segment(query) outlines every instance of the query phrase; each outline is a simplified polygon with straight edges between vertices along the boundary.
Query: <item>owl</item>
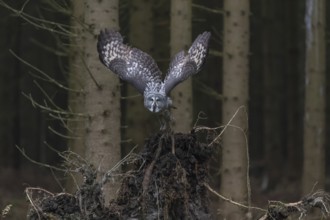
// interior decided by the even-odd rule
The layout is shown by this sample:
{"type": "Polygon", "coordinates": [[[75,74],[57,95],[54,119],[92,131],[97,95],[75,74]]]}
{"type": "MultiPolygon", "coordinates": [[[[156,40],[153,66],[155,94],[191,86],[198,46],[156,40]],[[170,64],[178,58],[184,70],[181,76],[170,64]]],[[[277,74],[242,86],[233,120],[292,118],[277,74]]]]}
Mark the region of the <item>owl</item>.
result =
{"type": "Polygon", "coordinates": [[[101,62],[114,73],[119,76],[122,80],[126,81],[135,87],[144,97],[144,106],[150,111],[155,113],[162,112],[172,106],[172,101],[169,95],[171,90],[180,83],[187,79],[188,77],[197,73],[200,71],[208,51],[208,45],[211,34],[208,32],[204,32],[197,37],[187,52],[183,50],[177,53],[171,61],[169,67],[168,72],[163,81],[162,74],[153,58],[146,53],[136,48],[127,45],[123,43],[123,38],[120,33],[114,30],[105,29],[101,31],[98,37],[97,48],[101,62]]]}

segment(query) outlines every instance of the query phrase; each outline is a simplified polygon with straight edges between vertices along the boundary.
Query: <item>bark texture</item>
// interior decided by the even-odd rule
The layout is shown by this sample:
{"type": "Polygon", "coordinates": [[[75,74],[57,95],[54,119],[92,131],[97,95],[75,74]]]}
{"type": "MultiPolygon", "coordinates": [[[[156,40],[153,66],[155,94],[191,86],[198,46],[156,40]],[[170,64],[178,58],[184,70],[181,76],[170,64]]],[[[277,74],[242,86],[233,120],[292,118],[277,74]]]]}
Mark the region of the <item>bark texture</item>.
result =
{"type": "MultiPolygon", "coordinates": [[[[171,0],[171,23],[170,30],[171,28],[170,43],[171,57],[183,49],[188,49],[191,43],[192,19],[192,6],[191,0],[171,0]]],[[[191,130],[193,113],[192,102],[192,80],[193,79],[189,78],[181,84],[180,84],[171,92],[171,96],[173,100],[174,106],[178,106],[178,108],[173,110],[172,113],[175,123],[174,121],[173,127],[174,131],[187,132],[191,130]]]]}
{"type": "MultiPolygon", "coordinates": [[[[248,98],[248,74],[249,36],[249,0],[224,0],[224,23],[223,74],[223,94],[224,98],[223,107],[223,124],[227,124],[231,119],[240,106],[247,106],[248,98]]],[[[230,124],[236,127],[228,126],[223,134],[221,178],[221,194],[238,202],[245,203],[247,199],[247,173],[246,169],[247,165],[247,138],[245,134],[248,124],[244,110],[237,114],[230,124]]],[[[221,212],[226,219],[245,219],[244,213],[239,208],[228,203],[221,203],[221,212]]]]}
{"type": "Polygon", "coordinates": [[[306,64],[305,69],[306,73],[305,80],[305,104],[304,127],[304,153],[303,176],[303,193],[305,194],[310,192],[315,184],[317,183],[317,188],[324,188],[325,180],[325,96],[325,53],[326,44],[325,31],[325,6],[326,0],[306,0],[305,25],[306,23],[306,64]]]}
{"type": "MultiPolygon", "coordinates": [[[[111,0],[107,1],[85,1],[85,22],[89,28],[84,30],[83,34],[84,40],[84,59],[89,72],[84,75],[85,109],[88,118],[86,123],[85,132],[86,158],[91,161],[94,165],[104,172],[112,168],[121,158],[121,152],[120,143],[121,139],[120,130],[120,89],[118,77],[101,64],[99,60],[96,48],[96,43],[97,37],[101,29],[106,28],[114,28],[118,29],[118,0],[111,0]]],[[[111,185],[104,188],[106,200],[113,198],[116,191],[116,186],[111,185]]]]}
{"type": "MultiPolygon", "coordinates": [[[[71,90],[68,94],[68,111],[72,113],[71,117],[68,119],[67,124],[68,128],[67,132],[67,136],[71,138],[68,139],[68,149],[82,156],[85,156],[85,131],[84,126],[86,122],[86,117],[83,116],[85,112],[84,107],[84,102],[85,98],[83,88],[83,84],[82,79],[84,79],[84,75],[88,74],[86,68],[82,65],[83,55],[83,44],[82,35],[83,28],[81,25],[84,20],[84,6],[83,1],[73,1],[72,4],[73,13],[73,17],[71,21],[72,27],[72,31],[75,35],[70,37],[70,58],[69,62],[70,68],[68,83],[71,90]]],[[[72,179],[68,179],[66,186],[66,191],[71,192],[76,189],[76,185],[72,179]]],[[[74,178],[80,178],[77,174],[74,178]]]]}

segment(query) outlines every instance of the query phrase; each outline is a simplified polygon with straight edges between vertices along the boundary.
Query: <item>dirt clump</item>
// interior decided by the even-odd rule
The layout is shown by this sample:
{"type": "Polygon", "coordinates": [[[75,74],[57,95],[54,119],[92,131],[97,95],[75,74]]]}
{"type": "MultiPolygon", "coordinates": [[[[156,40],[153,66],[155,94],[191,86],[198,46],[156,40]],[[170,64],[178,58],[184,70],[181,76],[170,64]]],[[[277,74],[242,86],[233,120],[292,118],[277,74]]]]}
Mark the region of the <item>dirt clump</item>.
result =
{"type": "Polygon", "coordinates": [[[28,219],[151,219],[212,219],[209,210],[209,200],[207,190],[204,185],[208,180],[208,168],[207,163],[213,152],[212,148],[198,141],[195,132],[188,134],[174,133],[176,134],[159,133],[150,137],[146,142],[142,151],[138,154],[134,163],[134,168],[128,172],[122,180],[120,189],[116,199],[112,200],[109,204],[105,204],[102,192],[103,181],[98,180],[97,175],[97,170],[90,165],[81,167],[81,172],[84,177],[84,181],[77,192],[73,195],[65,193],[51,194],[45,190],[33,188],[27,189],[27,193],[31,206],[28,215],[28,219]]]}

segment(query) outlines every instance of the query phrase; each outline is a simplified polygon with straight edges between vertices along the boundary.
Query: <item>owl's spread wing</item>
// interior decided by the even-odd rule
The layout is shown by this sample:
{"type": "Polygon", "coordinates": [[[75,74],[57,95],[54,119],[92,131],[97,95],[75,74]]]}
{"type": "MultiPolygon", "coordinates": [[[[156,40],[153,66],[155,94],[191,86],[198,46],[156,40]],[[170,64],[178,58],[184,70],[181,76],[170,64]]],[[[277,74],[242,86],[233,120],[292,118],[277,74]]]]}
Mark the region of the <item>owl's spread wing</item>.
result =
{"type": "Polygon", "coordinates": [[[190,76],[199,72],[205,60],[208,50],[208,44],[211,34],[208,32],[204,32],[197,37],[186,54],[184,50],[176,54],[176,56],[172,60],[168,72],[164,81],[166,94],[168,94],[176,85],[185,80],[190,76]]]}
{"type": "Polygon", "coordinates": [[[104,29],[106,30],[101,31],[98,39],[97,48],[99,53],[99,57],[102,63],[121,78],[121,79],[126,81],[133,85],[142,95],[148,82],[161,82],[161,73],[157,65],[150,55],[136,48],[132,48],[124,44],[123,43],[123,39],[119,32],[112,30],[104,29]]]}

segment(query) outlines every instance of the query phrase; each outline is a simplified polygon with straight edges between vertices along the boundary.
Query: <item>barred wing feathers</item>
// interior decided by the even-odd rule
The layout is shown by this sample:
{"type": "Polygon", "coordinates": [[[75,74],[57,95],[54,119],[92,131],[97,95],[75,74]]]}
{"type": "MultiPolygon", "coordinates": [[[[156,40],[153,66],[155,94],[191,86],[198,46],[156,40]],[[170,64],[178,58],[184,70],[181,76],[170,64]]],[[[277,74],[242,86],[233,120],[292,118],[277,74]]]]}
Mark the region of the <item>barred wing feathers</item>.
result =
{"type": "Polygon", "coordinates": [[[186,54],[185,51],[180,51],[172,60],[168,72],[164,81],[166,94],[169,94],[172,89],[178,84],[182,82],[192,75],[198,73],[201,69],[205,60],[208,50],[208,44],[211,34],[208,32],[204,32],[197,37],[186,54]]]}
{"type": "Polygon", "coordinates": [[[128,82],[134,86],[142,95],[148,82],[161,82],[161,73],[157,65],[150,55],[136,48],[132,48],[123,43],[123,39],[119,32],[112,30],[105,29],[101,31],[98,38],[97,49],[99,53],[99,57],[102,63],[123,80],[128,82]]]}

